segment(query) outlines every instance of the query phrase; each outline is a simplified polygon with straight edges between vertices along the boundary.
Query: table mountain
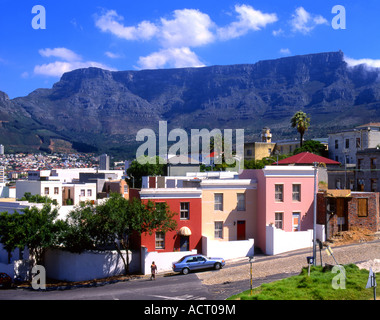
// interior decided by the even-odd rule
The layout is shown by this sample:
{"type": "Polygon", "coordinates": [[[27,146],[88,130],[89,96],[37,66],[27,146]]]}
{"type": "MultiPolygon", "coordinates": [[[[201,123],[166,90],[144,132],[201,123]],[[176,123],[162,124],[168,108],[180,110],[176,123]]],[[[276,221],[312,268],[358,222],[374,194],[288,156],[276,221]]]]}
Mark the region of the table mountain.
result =
{"type": "MultiPolygon", "coordinates": [[[[151,128],[158,134],[158,120],[168,121],[168,129],[179,128],[187,129],[190,134],[190,128],[245,128],[246,140],[258,140],[262,126],[269,126],[272,130],[274,140],[298,136],[296,131],[290,127],[290,118],[297,110],[303,110],[311,116],[311,126],[305,138],[325,136],[329,132],[373,121],[379,121],[380,86],[377,69],[369,69],[364,66],[350,67],[344,62],[344,54],[340,51],[289,57],[273,60],[260,61],[254,64],[246,64],[195,68],[131,71],[109,71],[96,68],[79,69],[65,74],[51,89],[39,89],[24,97],[9,100],[5,94],[0,93],[0,113],[4,118],[2,129],[13,133],[17,138],[13,144],[22,143],[30,148],[49,148],[52,138],[74,142],[74,148],[114,153],[129,151],[133,157],[136,145],[135,139],[138,129],[151,128]]],[[[2,134],[3,139],[0,143],[9,144],[2,134]]]]}

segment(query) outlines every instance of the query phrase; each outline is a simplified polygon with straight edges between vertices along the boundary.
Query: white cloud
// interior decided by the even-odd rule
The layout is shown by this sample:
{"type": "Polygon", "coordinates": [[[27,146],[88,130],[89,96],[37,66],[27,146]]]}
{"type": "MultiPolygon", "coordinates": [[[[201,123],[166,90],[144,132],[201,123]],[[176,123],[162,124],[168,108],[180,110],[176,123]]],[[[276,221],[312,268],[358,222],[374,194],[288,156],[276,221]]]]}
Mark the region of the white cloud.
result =
{"type": "Polygon", "coordinates": [[[190,9],[185,9],[183,10],[174,10],[174,19],[170,20],[162,18],[160,32],[159,36],[163,47],[195,47],[205,45],[214,41],[214,35],[210,29],[216,27],[208,15],[203,13],[198,10],[190,9]]]}
{"type": "Polygon", "coordinates": [[[238,21],[233,22],[229,25],[225,27],[220,28],[218,31],[219,36],[222,40],[226,40],[239,37],[246,34],[250,31],[256,31],[260,30],[265,27],[269,24],[276,22],[278,20],[277,15],[273,13],[271,14],[264,13],[258,10],[256,10],[252,7],[248,5],[236,5],[235,10],[238,14],[238,21]]]}
{"type": "Polygon", "coordinates": [[[73,51],[66,48],[55,48],[53,49],[47,48],[45,49],[40,49],[39,52],[41,56],[46,57],[53,57],[60,58],[66,61],[78,61],[82,60],[81,56],[78,55],[74,52],[73,51]]]}
{"type": "Polygon", "coordinates": [[[95,22],[96,26],[103,32],[109,32],[115,35],[120,38],[128,40],[147,40],[152,38],[158,31],[156,26],[152,23],[147,21],[143,21],[136,26],[125,26],[119,21],[123,21],[123,17],[119,16],[115,10],[109,10],[104,14],[97,18],[95,22]]]}
{"type": "Polygon", "coordinates": [[[281,29],[275,30],[272,31],[273,36],[279,36],[284,33],[284,30],[280,28],[281,29]]]}
{"type": "Polygon", "coordinates": [[[292,15],[292,18],[290,22],[292,29],[293,32],[300,32],[304,34],[306,34],[313,30],[317,25],[328,25],[328,22],[323,16],[319,15],[313,15],[308,12],[302,7],[298,7],[295,12],[296,13],[292,15]]]}
{"type": "Polygon", "coordinates": [[[283,48],[279,50],[280,54],[285,55],[291,55],[291,53],[290,49],[286,48],[283,48]]]}
{"type": "Polygon", "coordinates": [[[119,54],[108,51],[104,53],[106,54],[105,55],[110,58],[112,59],[116,59],[121,57],[121,55],[119,54]]]}
{"type": "Polygon", "coordinates": [[[205,65],[198,59],[197,55],[193,52],[187,47],[183,47],[181,48],[173,48],[163,49],[157,52],[151,54],[145,57],[140,57],[138,62],[140,66],[144,69],[154,69],[166,67],[182,68],[185,67],[201,67],[205,65]]]}
{"type": "Polygon", "coordinates": [[[358,65],[362,65],[363,64],[370,68],[380,68],[380,60],[374,59],[362,58],[364,59],[353,59],[348,57],[344,57],[345,62],[346,62],[349,67],[353,67],[358,65]]]}
{"type": "MultiPolygon", "coordinates": [[[[236,5],[235,10],[237,14],[237,21],[233,22],[225,27],[219,28],[207,14],[195,9],[189,9],[175,10],[170,18],[162,18],[155,22],[143,21],[136,25],[128,26],[123,23],[124,18],[114,10],[105,11],[102,15],[95,17],[95,24],[101,31],[110,33],[120,38],[131,41],[156,39],[160,46],[159,50],[138,59],[139,67],[146,68],[159,68],[168,66],[173,67],[192,67],[204,65],[191,48],[207,45],[216,41],[232,39],[243,35],[251,31],[257,31],[278,20],[277,14],[267,14],[254,9],[250,6],[246,5],[236,5]]],[[[112,53],[106,53],[106,56],[113,57],[112,53]]]]}
{"type": "Polygon", "coordinates": [[[92,61],[82,61],[82,57],[74,52],[66,48],[58,48],[50,49],[48,48],[39,50],[40,55],[44,57],[52,57],[59,58],[64,61],[57,61],[45,64],[39,65],[34,66],[34,74],[41,75],[56,77],[60,77],[63,73],[71,71],[77,69],[81,68],[96,67],[109,70],[115,70],[101,63],[92,61]]]}

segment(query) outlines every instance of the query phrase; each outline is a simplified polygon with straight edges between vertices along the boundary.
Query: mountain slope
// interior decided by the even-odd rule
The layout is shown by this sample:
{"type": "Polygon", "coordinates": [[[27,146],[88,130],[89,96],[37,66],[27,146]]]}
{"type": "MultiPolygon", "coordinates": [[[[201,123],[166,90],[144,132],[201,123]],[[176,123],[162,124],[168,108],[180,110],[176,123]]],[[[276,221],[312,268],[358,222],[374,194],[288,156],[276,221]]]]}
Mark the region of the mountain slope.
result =
{"type": "MultiPolygon", "coordinates": [[[[23,119],[23,125],[32,132],[29,136],[38,136],[45,146],[52,137],[96,147],[101,151],[114,152],[129,151],[133,155],[136,145],[135,139],[137,131],[143,128],[152,128],[158,134],[158,120],[168,120],[168,129],[181,128],[189,130],[193,128],[245,128],[247,140],[257,140],[262,127],[267,126],[272,128],[275,140],[296,136],[296,131],[290,127],[290,117],[300,109],[311,115],[311,127],[305,138],[324,135],[328,132],[380,119],[380,87],[377,70],[369,70],[362,66],[351,68],[344,62],[343,52],[330,52],[263,61],[253,64],[174,69],[112,72],[95,68],[81,69],[67,73],[50,89],[39,89],[24,97],[11,100],[0,97],[0,113],[10,108],[17,111],[12,118],[10,129],[15,129],[17,118],[23,119]],[[48,130],[41,135],[41,129],[48,130]]],[[[27,145],[35,144],[27,141],[27,145]]]]}

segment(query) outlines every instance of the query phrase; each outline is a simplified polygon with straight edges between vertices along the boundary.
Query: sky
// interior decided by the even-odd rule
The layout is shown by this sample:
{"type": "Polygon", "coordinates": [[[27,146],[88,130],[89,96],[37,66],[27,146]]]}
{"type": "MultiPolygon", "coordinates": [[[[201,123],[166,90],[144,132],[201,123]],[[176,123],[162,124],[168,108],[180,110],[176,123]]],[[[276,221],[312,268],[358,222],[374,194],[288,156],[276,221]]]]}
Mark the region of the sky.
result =
{"type": "Polygon", "coordinates": [[[63,73],[79,68],[96,67],[115,71],[210,66],[255,63],[261,60],[275,59],[290,56],[342,50],[349,65],[365,63],[370,67],[380,67],[380,0],[357,1],[303,0],[241,0],[237,1],[225,0],[183,0],[179,1],[169,0],[132,1],[126,0],[75,0],[0,0],[1,7],[0,22],[0,90],[8,94],[10,98],[25,96],[39,88],[50,88],[59,80],[63,73]]]}

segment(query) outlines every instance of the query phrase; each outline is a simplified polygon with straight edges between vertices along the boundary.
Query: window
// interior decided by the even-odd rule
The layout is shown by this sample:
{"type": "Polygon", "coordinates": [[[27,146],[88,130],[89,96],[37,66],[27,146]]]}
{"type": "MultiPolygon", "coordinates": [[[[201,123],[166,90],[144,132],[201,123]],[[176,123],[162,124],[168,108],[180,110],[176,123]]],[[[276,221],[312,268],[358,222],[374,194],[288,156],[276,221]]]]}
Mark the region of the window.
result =
{"type": "Polygon", "coordinates": [[[44,189],[44,193],[45,195],[49,195],[49,187],[45,187],[44,189]]]}
{"type": "Polygon", "coordinates": [[[376,166],[377,158],[372,158],[371,157],[370,162],[371,169],[376,169],[376,166]]]}
{"type": "Polygon", "coordinates": [[[219,239],[217,238],[222,239],[223,237],[223,222],[221,221],[215,221],[214,224],[214,238],[219,239]]]}
{"type": "Polygon", "coordinates": [[[339,178],[337,178],[336,181],[336,189],[341,189],[342,187],[341,183],[341,179],[339,178]]]}
{"type": "Polygon", "coordinates": [[[189,218],[189,202],[181,202],[180,205],[180,219],[183,220],[188,220],[189,218]]]}
{"type": "Polygon", "coordinates": [[[251,149],[247,149],[246,151],[246,155],[248,156],[252,156],[252,150],[251,149]]]}
{"type": "Polygon", "coordinates": [[[367,217],[368,215],[368,198],[358,198],[358,216],[361,217],[367,217]]]}
{"type": "Polygon", "coordinates": [[[299,184],[293,184],[292,196],[292,200],[295,201],[301,201],[301,185],[299,184]]]}
{"type": "Polygon", "coordinates": [[[338,149],[339,147],[339,145],[338,140],[335,140],[335,149],[338,149]]]}
{"type": "Polygon", "coordinates": [[[80,196],[85,196],[85,189],[81,189],[80,194],[80,196]]]}
{"type": "Polygon", "coordinates": [[[92,196],[92,190],[91,189],[87,189],[87,196],[90,197],[92,196]]]}
{"type": "Polygon", "coordinates": [[[361,142],[360,138],[356,138],[356,148],[360,148],[361,146],[361,142]]]}
{"type": "Polygon", "coordinates": [[[358,162],[357,167],[358,171],[361,171],[363,162],[363,159],[359,159],[357,160],[358,162]]]}
{"type": "Polygon", "coordinates": [[[124,185],[124,194],[127,194],[128,192],[128,185],[124,185]]]}
{"type": "Polygon", "coordinates": [[[276,184],[275,187],[275,201],[278,202],[283,202],[283,185],[281,184],[276,184]]]}
{"type": "Polygon", "coordinates": [[[243,193],[238,193],[237,196],[237,211],[243,211],[247,210],[245,208],[245,194],[243,193]]]}
{"type": "Polygon", "coordinates": [[[165,249],[165,234],[162,232],[156,232],[155,237],[155,248],[158,249],[165,249]]]}
{"type": "Polygon", "coordinates": [[[279,229],[282,229],[283,227],[283,212],[276,212],[275,215],[275,227],[279,229]]]}
{"type": "Polygon", "coordinates": [[[219,193],[215,193],[214,196],[214,210],[223,211],[223,194],[219,193]]]}
{"type": "Polygon", "coordinates": [[[350,146],[349,139],[345,139],[345,148],[348,149],[349,149],[349,144],[350,146]]]}
{"type": "Polygon", "coordinates": [[[54,194],[59,194],[59,187],[54,187],[54,194]]]}
{"type": "Polygon", "coordinates": [[[377,192],[377,180],[379,179],[371,179],[371,192],[377,192]]]}

